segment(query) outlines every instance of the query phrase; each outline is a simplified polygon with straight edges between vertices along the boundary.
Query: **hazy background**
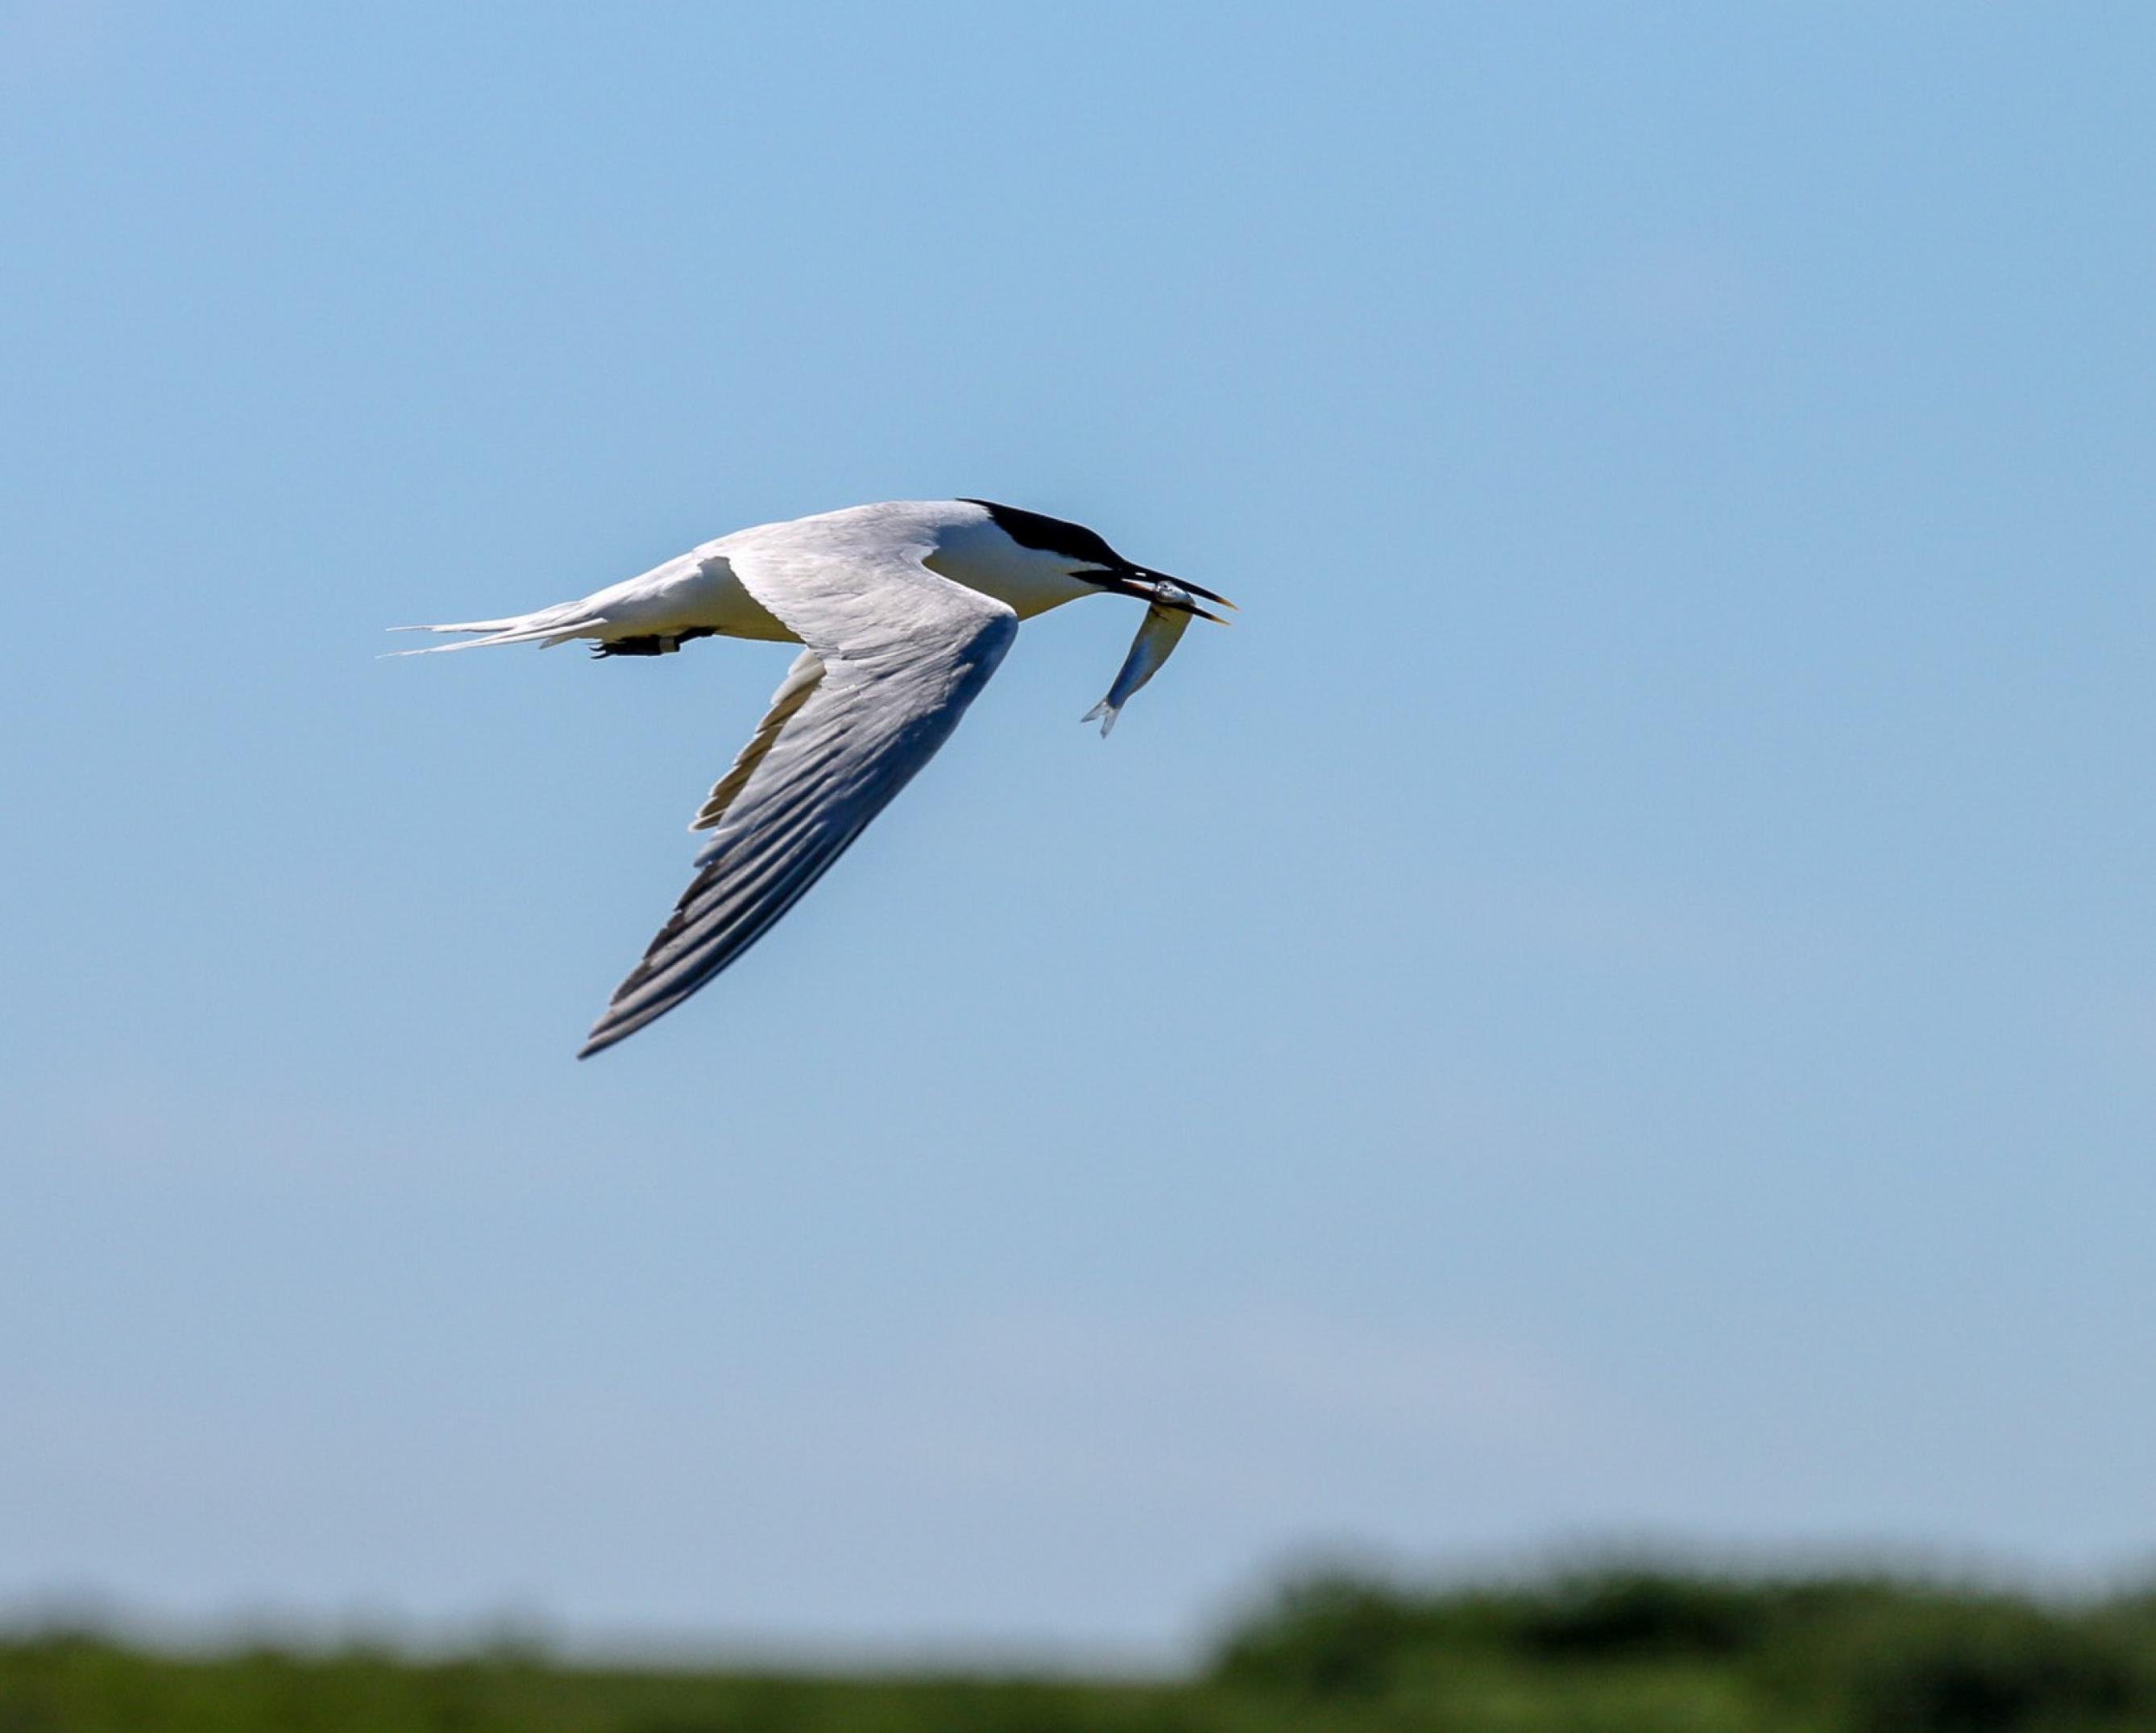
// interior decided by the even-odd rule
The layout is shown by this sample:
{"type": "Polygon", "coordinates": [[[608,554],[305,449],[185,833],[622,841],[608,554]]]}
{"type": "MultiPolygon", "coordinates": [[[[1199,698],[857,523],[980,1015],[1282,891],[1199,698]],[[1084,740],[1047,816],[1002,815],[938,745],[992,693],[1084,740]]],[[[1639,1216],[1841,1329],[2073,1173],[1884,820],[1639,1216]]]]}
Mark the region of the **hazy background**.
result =
{"type": "Polygon", "coordinates": [[[2143,8],[1777,8],[121,7],[0,0],[0,781],[10,843],[0,855],[0,1606],[90,1592],[169,1618],[545,1618],[567,1630],[853,1643],[1049,1642],[1167,1653],[1289,1550],[1333,1542],[1457,1557],[1614,1533],[1713,1544],[1943,1547],[2070,1574],[2133,1567],[2156,1541],[2156,950],[2152,927],[2156,19],[2143,8]],[[1135,610],[1098,602],[1034,624],[944,755],[775,936],[695,1004],[594,1064],[569,1056],[687,877],[693,806],[756,720],[788,653],[739,643],[594,665],[572,650],[383,663],[384,625],[517,610],[588,592],[732,526],[869,500],[968,493],[1065,515],[1245,605],[1235,631],[1197,630],[1105,746],[1076,719],[1106,689],[1135,610]]]}

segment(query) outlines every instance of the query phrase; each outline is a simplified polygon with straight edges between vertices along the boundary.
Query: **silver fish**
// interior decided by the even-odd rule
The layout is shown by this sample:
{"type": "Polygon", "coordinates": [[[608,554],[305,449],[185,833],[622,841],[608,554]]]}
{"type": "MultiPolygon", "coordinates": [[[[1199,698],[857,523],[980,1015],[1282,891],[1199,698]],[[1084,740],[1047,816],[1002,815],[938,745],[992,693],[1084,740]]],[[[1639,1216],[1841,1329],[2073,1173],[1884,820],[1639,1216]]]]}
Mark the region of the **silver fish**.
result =
{"type": "Polygon", "coordinates": [[[1099,718],[1103,739],[1110,733],[1123,705],[1163,665],[1193,618],[1193,597],[1178,586],[1162,579],[1155,587],[1156,599],[1149,605],[1124,662],[1105,698],[1081,720],[1087,723],[1099,718]]]}

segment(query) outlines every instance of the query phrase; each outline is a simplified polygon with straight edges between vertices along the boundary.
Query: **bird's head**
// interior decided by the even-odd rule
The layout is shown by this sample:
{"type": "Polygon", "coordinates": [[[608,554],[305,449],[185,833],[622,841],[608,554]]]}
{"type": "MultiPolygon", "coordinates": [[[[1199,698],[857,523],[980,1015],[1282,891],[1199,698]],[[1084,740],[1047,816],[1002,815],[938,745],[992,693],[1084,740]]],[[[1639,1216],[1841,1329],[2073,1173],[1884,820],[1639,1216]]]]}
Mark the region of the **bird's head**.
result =
{"type": "Polygon", "coordinates": [[[1133,563],[1120,555],[1096,531],[1063,520],[986,500],[968,500],[959,502],[986,514],[970,526],[973,532],[947,541],[931,563],[955,578],[1012,602],[1023,614],[1091,592],[1125,595],[1224,624],[1225,621],[1193,598],[1201,598],[1232,609],[1235,605],[1208,589],[1133,563]],[[1040,599],[1028,606],[1036,586],[1040,599]]]}

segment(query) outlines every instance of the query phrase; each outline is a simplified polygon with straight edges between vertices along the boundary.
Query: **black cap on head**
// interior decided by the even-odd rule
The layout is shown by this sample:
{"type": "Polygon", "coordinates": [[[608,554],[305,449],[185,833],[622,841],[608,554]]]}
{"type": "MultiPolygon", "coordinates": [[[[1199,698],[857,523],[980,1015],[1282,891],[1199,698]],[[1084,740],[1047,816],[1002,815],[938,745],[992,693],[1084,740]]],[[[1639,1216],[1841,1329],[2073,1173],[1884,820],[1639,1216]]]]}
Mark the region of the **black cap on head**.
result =
{"type": "Polygon", "coordinates": [[[1096,531],[1065,520],[983,500],[967,500],[986,509],[998,526],[1022,546],[1050,552],[1077,563],[1099,567],[1113,572],[1128,569],[1131,563],[1121,557],[1096,531]]]}
{"type": "MultiPolygon", "coordinates": [[[[1080,565],[1099,568],[1110,576],[1095,581],[1109,592],[1153,600],[1155,585],[1164,581],[1205,599],[1233,608],[1236,605],[1204,587],[1134,564],[1116,552],[1097,532],[1069,521],[983,500],[968,498],[963,502],[981,505],[1012,540],[1023,546],[1051,553],[1080,565]]],[[[1188,610],[1217,622],[1219,617],[1193,607],[1188,610]]]]}

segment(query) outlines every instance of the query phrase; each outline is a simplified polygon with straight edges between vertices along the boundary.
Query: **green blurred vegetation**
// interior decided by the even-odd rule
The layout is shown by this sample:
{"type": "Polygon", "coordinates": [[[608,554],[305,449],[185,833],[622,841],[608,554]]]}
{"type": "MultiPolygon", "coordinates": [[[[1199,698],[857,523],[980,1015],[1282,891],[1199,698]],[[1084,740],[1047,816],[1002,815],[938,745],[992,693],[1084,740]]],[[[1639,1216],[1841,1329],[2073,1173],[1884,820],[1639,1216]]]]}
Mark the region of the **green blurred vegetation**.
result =
{"type": "Polygon", "coordinates": [[[2156,1593],[2071,1602],[1888,1576],[1745,1577],[1668,1569],[1605,1567],[1507,1583],[1413,1587],[1345,1573],[1296,1580],[1231,1628],[1198,1677],[1159,1684],[918,1674],[847,1677],[761,1670],[634,1668],[558,1662],[529,1647],[429,1660],[378,1649],[305,1651],[264,1647],[200,1656],[161,1653],[84,1631],[23,1631],[0,1640],[0,1733],[1283,1733],[1290,1728],[1359,1733],[2073,1733],[2156,1729],[2156,1593]]]}

